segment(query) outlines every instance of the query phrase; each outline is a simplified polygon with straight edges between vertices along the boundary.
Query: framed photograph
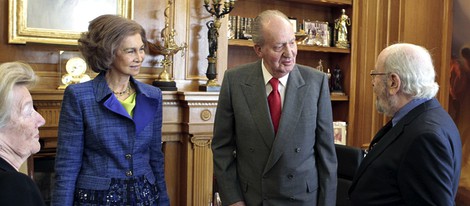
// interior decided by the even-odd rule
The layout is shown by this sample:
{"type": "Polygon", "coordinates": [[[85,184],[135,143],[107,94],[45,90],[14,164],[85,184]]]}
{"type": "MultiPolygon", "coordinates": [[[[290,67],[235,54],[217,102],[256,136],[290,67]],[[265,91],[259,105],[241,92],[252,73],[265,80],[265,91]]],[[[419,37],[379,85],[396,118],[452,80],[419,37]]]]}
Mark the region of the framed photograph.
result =
{"type": "Polygon", "coordinates": [[[306,20],[304,20],[303,25],[304,30],[307,35],[307,38],[305,44],[310,45],[314,45],[315,43],[314,41],[316,36],[317,30],[316,26],[314,21],[306,20]]]}
{"type": "Polygon", "coordinates": [[[9,21],[8,42],[14,44],[24,44],[28,42],[52,44],[76,45],[81,32],[87,31],[89,21],[100,15],[107,14],[116,14],[131,19],[133,18],[133,10],[134,0],[101,0],[99,1],[93,0],[9,0],[9,21]]]}
{"type": "Polygon", "coordinates": [[[316,31],[316,28],[314,22],[315,21],[305,20],[303,22],[303,27],[305,32],[310,35],[315,35],[316,31]]]}
{"type": "Polygon", "coordinates": [[[298,25],[297,21],[297,18],[291,17],[289,17],[289,19],[293,27],[294,31],[294,33],[298,32],[297,23],[298,25]]]}
{"type": "Polygon", "coordinates": [[[340,121],[335,121],[334,123],[333,121],[334,137],[334,142],[335,144],[346,145],[347,124],[346,122],[340,121]]]}

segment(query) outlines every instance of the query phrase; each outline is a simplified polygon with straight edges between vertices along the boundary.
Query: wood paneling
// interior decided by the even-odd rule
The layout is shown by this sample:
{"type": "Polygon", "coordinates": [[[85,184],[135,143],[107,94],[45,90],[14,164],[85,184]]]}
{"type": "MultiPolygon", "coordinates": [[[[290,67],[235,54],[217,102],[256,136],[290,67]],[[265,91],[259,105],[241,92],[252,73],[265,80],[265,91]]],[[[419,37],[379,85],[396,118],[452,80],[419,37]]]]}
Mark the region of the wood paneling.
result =
{"type": "MultiPolygon", "coordinates": [[[[352,20],[351,35],[352,47],[349,53],[338,52],[332,57],[326,52],[299,51],[299,63],[316,66],[319,59],[325,59],[329,62],[337,62],[343,68],[351,68],[345,71],[345,89],[350,97],[343,99],[338,97],[332,102],[335,120],[349,119],[348,134],[348,144],[355,146],[367,145],[375,133],[389,120],[376,112],[369,71],[374,67],[375,59],[381,50],[392,43],[405,42],[419,44],[429,49],[434,59],[440,91],[437,96],[443,106],[447,109],[449,77],[451,16],[452,0],[330,0],[328,5],[321,0],[291,0],[287,1],[255,0],[241,0],[235,2],[235,8],[230,15],[253,17],[263,10],[276,8],[293,17],[298,16],[312,20],[323,19],[332,22],[342,8],[346,8],[352,20]],[[332,7],[331,2],[336,2],[332,7]]],[[[173,20],[177,34],[175,40],[177,44],[188,43],[188,49],[175,55],[172,73],[179,89],[184,92],[166,94],[164,121],[165,154],[166,162],[165,170],[173,205],[208,205],[211,194],[204,197],[210,190],[212,179],[211,173],[212,169],[211,156],[209,148],[212,119],[205,121],[201,121],[201,114],[207,109],[214,115],[216,94],[205,95],[188,92],[197,90],[199,84],[205,83],[205,72],[207,65],[207,28],[205,24],[211,17],[203,8],[202,1],[184,0],[175,0],[174,7],[175,15],[173,20]],[[213,103],[196,103],[207,98],[213,103]]],[[[77,50],[74,46],[35,44],[8,44],[8,0],[0,0],[0,28],[2,28],[0,38],[0,62],[20,60],[31,64],[41,79],[33,94],[37,108],[46,118],[46,126],[41,129],[41,136],[53,140],[56,136],[57,116],[61,98],[61,91],[56,90],[58,83],[58,50],[77,50]]],[[[151,41],[160,41],[160,30],[164,27],[164,11],[167,1],[139,0],[135,2],[135,20],[144,26],[151,41]]],[[[225,30],[220,29],[217,69],[219,83],[223,77],[224,71],[243,62],[254,62],[257,58],[251,46],[231,44],[230,49],[225,30]]],[[[161,70],[154,65],[160,57],[148,55],[145,64],[137,79],[150,84],[161,70]]],[[[55,148],[53,141],[49,141],[45,148],[55,148]]],[[[222,27],[227,23],[225,17],[222,27]]]]}
{"type": "Polygon", "coordinates": [[[363,0],[354,2],[353,8],[359,12],[354,12],[354,23],[360,25],[355,27],[354,26],[353,37],[358,46],[352,51],[353,55],[353,69],[357,71],[357,75],[355,79],[356,102],[352,116],[354,117],[355,126],[352,130],[354,139],[351,145],[358,146],[368,144],[375,134],[388,120],[382,115],[377,113],[375,109],[375,98],[373,95],[369,71],[374,68],[376,58],[382,49],[391,44],[399,42],[404,42],[418,44],[423,46],[430,50],[436,69],[437,81],[440,86],[440,90],[437,97],[445,109],[447,109],[449,76],[448,66],[450,61],[450,25],[452,13],[451,8],[451,0],[363,0]]]}
{"type": "MultiPolygon", "coordinates": [[[[203,84],[207,79],[205,75],[207,64],[206,58],[208,54],[207,41],[207,29],[205,24],[211,17],[204,9],[202,5],[203,1],[181,0],[173,0],[174,17],[170,17],[170,21],[173,23],[177,34],[175,40],[178,45],[188,43],[188,49],[181,51],[173,56],[173,68],[170,72],[173,76],[177,84],[179,91],[197,91],[199,84],[203,84]]],[[[36,89],[55,90],[59,85],[58,63],[60,50],[73,51],[77,50],[76,46],[31,43],[25,44],[8,44],[8,0],[0,0],[0,26],[1,30],[0,41],[0,62],[15,61],[22,61],[31,64],[42,80],[36,89]]],[[[139,0],[134,3],[134,20],[141,24],[147,32],[147,38],[152,42],[161,41],[161,37],[160,33],[164,26],[164,11],[169,1],[139,0]]],[[[161,61],[162,55],[151,55],[147,55],[140,73],[136,78],[150,84],[162,70],[157,61],[161,61]]],[[[221,77],[226,68],[226,52],[219,52],[218,67],[218,72],[221,77]]],[[[219,40],[221,45],[219,49],[223,51],[227,41],[225,37],[227,32],[221,30],[219,40]]],[[[227,24],[224,19],[222,27],[227,24]]]]}
{"type": "MultiPolygon", "coordinates": [[[[205,73],[207,65],[207,29],[205,23],[210,19],[210,15],[203,8],[202,1],[182,0],[174,0],[170,21],[177,33],[174,41],[178,44],[187,43],[189,48],[173,56],[173,68],[170,72],[174,77],[180,92],[165,92],[164,96],[163,127],[163,135],[165,158],[165,172],[171,205],[209,205],[212,195],[212,158],[209,145],[212,132],[212,119],[201,120],[201,113],[207,115],[207,111],[214,115],[218,93],[184,93],[183,91],[197,91],[198,86],[206,81],[205,73]],[[184,114],[187,112],[195,114],[184,114]]],[[[60,85],[59,50],[76,51],[76,46],[29,43],[25,44],[8,44],[8,0],[0,0],[0,26],[2,34],[0,36],[0,63],[19,60],[31,64],[41,80],[32,92],[34,103],[38,110],[46,120],[45,126],[40,128],[40,133],[43,146],[41,153],[34,157],[54,156],[56,145],[58,119],[63,91],[56,88],[60,85]]],[[[164,26],[164,11],[169,1],[137,0],[134,6],[134,20],[141,24],[147,31],[147,38],[152,42],[161,41],[160,33],[164,26]]],[[[161,60],[161,56],[148,54],[146,58],[140,73],[136,78],[141,81],[150,84],[162,70],[157,66],[156,61],[161,60]]],[[[226,68],[227,53],[223,45],[227,45],[226,32],[221,30],[220,37],[218,68],[218,74],[223,73],[226,68]]]]}

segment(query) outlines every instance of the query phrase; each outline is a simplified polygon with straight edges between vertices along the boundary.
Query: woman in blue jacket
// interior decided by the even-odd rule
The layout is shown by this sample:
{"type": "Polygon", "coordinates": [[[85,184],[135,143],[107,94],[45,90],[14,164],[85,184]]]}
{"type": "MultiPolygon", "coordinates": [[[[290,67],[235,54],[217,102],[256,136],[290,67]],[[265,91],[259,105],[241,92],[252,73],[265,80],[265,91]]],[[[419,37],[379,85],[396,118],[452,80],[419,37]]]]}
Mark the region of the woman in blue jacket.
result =
{"type": "Polygon", "coordinates": [[[162,123],[162,97],[161,92],[158,88],[139,82],[133,77],[139,73],[147,48],[147,41],[145,31],[139,24],[131,20],[113,15],[102,15],[91,21],[87,32],[83,33],[78,41],[80,50],[90,68],[99,74],[91,81],[83,83],[69,85],[64,93],[59,125],[57,152],[55,167],[56,179],[52,204],[61,206],[78,205],[169,205],[164,176],[164,157],[161,149],[162,145],[161,133],[162,123]]]}

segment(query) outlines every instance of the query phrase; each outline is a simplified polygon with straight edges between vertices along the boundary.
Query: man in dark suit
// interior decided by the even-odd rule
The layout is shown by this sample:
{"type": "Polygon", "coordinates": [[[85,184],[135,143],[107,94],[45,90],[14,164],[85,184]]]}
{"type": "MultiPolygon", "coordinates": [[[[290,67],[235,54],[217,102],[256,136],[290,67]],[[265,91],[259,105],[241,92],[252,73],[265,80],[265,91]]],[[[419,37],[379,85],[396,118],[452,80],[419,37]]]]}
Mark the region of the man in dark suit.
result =
{"type": "Polygon", "coordinates": [[[459,180],[461,163],[461,143],[459,133],[452,119],[434,97],[438,90],[438,86],[435,80],[435,73],[430,54],[425,48],[416,45],[400,43],[392,45],[383,50],[378,56],[375,69],[371,71],[373,88],[376,98],[376,106],[378,111],[393,118],[377,134],[372,141],[368,152],[357,171],[349,191],[349,195],[353,204],[363,206],[372,205],[454,205],[459,180]]]}
{"type": "Polygon", "coordinates": [[[248,205],[252,206],[263,205],[303,205],[307,206],[324,205],[335,205],[336,195],[336,173],[337,163],[333,137],[332,114],[327,75],[312,68],[296,64],[297,47],[293,29],[287,17],[279,11],[270,10],[262,12],[255,20],[253,36],[254,50],[262,60],[227,70],[224,77],[217,107],[212,145],[214,160],[214,170],[223,205],[248,205]]]}

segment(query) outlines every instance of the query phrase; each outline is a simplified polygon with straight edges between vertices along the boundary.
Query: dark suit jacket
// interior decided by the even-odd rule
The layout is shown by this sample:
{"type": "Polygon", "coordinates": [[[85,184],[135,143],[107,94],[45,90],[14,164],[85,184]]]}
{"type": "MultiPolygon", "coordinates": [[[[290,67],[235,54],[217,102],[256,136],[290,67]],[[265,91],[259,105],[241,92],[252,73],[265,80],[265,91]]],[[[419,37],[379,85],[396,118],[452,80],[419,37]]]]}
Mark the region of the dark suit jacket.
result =
{"type": "Polygon", "coordinates": [[[108,190],[111,184],[111,178],[128,178],[128,171],[132,171],[132,177],[139,177],[143,176],[152,184],[156,185],[160,194],[160,205],[169,205],[164,176],[164,157],[161,149],[162,145],[161,135],[162,123],[162,94],[158,88],[140,82],[131,77],[130,81],[136,86],[136,104],[133,117],[128,114],[109,88],[105,79],[105,73],[101,72],[94,80],[83,83],[70,85],[65,89],[59,123],[58,142],[55,168],[56,178],[52,201],[52,205],[72,205],[73,201],[75,188],[98,190],[108,190]]]}
{"type": "Polygon", "coordinates": [[[31,178],[24,174],[17,171],[8,163],[4,159],[0,158],[0,206],[44,206],[45,204],[39,190],[37,186],[31,178]]]}
{"type": "Polygon", "coordinates": [[[214,158],[214,169],[223,205],[233,203],[242,200],[250,206],[259,205],[304,205],[308,206],[321,205],[335,205],[336,193],[336,173],[337,163],[333,138],[332,115],[327,76],[323,73],[308,67],[297,65],[290,73],[287,83],[284,103],[278,131],[276,137],[271,120],[267,101],[265,85],[262,73],[261,61],[227,70],[223,81],[216,113],[212,147],[214,158]]]}
{"type": "Polygon", "coordinates": [[[459,133],[453,121],[446,111],[442,108],[436,99],[432,99],[413,109],[407,114],[392,128],[388,132],[384,131],[388,126],[378,132],[374,140],[383,136],[363,160],[356,174],[349,192],[350,197],[353,204],[362,206],[371,205],[443,205],[447,206],[453,205],[457,190],[459,180],[461,163],[461,142],[459,133]]]}

